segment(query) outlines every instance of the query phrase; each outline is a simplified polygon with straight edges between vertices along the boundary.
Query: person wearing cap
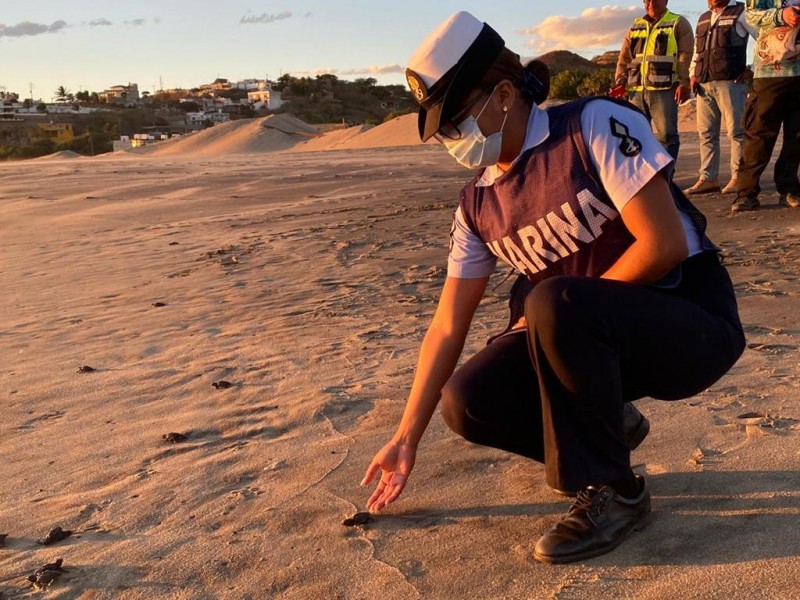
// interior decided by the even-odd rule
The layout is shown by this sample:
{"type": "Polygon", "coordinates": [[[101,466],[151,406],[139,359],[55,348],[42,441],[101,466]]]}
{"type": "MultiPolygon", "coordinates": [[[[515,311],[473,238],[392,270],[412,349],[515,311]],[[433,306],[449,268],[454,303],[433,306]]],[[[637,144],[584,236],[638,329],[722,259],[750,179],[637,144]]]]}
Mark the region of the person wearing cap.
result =
{"type": "Polygon", "coordinates": [[[361,485],[368,485],[380,471],[378,482],[366,505],[377,512],[399,497],[416,462],[418,445],[439,402],[447,426],[469,441],[505,450],[544,463],[546,484],[561,494],[577,496],[568,513],[536,542],[535,559],[551,563],[572,562],[611,551],[642,523],[650,511],[650,493],[644,478],[631,470],[630,452],[647,433],[647,420],[629,403],[645,396],[669,400],[691,397],[719,379],[741,355],[745,343],[732,285],[712,242],[705,235],[706,220],[671,181],[674,161],[653,136],[646,118],[630,105],[607,99],[587,98],[542,110],[550,86],[547,68],[536,60],[524,67],[497,32],[468,13],[460,12],[447,19],[425,39],[410,60],[405,76],[419,105],[419,133],[423,142],[435,137],[459,163],[478,172],[461,191],[451,233],[447,275],[433,320],[425,336],[407,403],[397,431],[369,464],[361,485]],[[511,290],[509,327],[456,370],[470,324],[499,258],[521,273],[511,290]]]}
{"type": "Polygon", "coordinates": [[[800,208],[800,179],[797,172],[800,167],[800,111],[797,106],[800,95],[800,0],[748,0],[746,18],[749,24],[758,29],[753,86],[745,109],[743,121],[745,131],[742,155],[737,182],[737,196],[730,207],[732,212],[754,211],[760,207],[760,178],[769,163],[781,129],[783,130],[783,144],[774,167],[774,180],[778,195],[778,205],[782,207],[800,208]]]}
{"type": "Polygon", "coordinates": [[[742,121],[747,95],[747,81],[752,79],[753,73],[747,66],[747,46],[749,37],[757,38],[757,30],[746,22],[744,3],[733,0],[707,0],[709,9],[700,16],[696,29],[695,48],[690,69],[691,76],[690,83],[692,92],[696,95],[696,120],[700,144],[700,167],[697,181],[684,191],[687,195],[695,195],[721,192],[727,194],[736,192],[738,169],[742,154],[743,132],[742,121]],[[721,189],[719,180],[720,160],[720,128],[723,118],[731,146],[730,168],[731,176],[727,184],[721,189]]]}
{"type": "Polygon", "coordinates": [[[680,138],[678,130],[678,106],[690,98],[690,76],[689,69],[693,51],[694,37],[692,27],[687,19],[668,10],[668,0],[644,0],[645,15],[636,19],[624,38],[615,72],[616,84],[627,84],[629,100],[651,119],[659,140],[676,161],[680,146],[680,138]]]}

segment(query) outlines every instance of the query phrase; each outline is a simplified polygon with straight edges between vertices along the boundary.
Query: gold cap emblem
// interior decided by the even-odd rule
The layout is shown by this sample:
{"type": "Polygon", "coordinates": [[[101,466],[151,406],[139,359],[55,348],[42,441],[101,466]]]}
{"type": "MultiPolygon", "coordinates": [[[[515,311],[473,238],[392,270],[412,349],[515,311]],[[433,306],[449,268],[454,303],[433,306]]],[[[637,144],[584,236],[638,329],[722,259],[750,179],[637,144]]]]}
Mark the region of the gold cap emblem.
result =
{"type": "Polygon", "coordinates": [[[411,91],[418,103],[423,103],[427,94],[427,90],[423,82],[419,76],[411,70],[407,70],[406,75],[407,81],[411,91]]]}

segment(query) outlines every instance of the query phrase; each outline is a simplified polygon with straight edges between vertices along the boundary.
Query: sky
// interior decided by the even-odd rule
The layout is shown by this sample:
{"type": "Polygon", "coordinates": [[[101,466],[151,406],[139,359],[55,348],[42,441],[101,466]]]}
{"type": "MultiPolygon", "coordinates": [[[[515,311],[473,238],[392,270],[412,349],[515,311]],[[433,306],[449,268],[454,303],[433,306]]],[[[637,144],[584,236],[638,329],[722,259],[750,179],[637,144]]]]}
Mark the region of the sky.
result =
{"type": "MultiPolygon", "coordinates": [[[[643,11],[641,1],[625,2],[616,5],[585,1],[559,2],[552,0],[495,0],[491,2],[439,0],[337,0],[39,0],[27,2],[4,0],[0,16],[0,90],[17,92],[21,98],[31,97],[50,101],[60,85],[75,93],[80,90],[101,91],[118,84],[138,83],[140,91],[198,86],[220,77],[235,80],[247,78],[276,79],[285,72],[297,76],[332,73],[341,78],[375,77],[381,84],[402,83],[405,62],[428,33],[451,14],[465,9],[498,31],[510,49],[527,58],[555,49],[568,49],[587,57],[618,48],[625,31],[643,11]]],[[[687,17],[693,24],[706,7],[706,0],[671,0],[670,9],[687,17]]]]}

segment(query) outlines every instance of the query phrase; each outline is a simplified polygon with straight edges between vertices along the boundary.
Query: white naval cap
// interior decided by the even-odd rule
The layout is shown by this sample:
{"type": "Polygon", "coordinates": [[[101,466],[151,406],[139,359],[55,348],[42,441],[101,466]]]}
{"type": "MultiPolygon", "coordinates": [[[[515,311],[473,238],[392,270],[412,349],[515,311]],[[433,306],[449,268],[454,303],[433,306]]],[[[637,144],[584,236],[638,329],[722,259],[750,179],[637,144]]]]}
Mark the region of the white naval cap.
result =
{"type": "Polygon", "coordinates": [[[418,125],[421,139],[425,142],[438,131],[442,123],[456,112],[469,92],[474,89],[505,47],[504,41],[496,31],[467,12],[462,11],[453,15],[431,32],[420,45],[408,62],[406,76],[411,91],[420,106],[418,125]]]}

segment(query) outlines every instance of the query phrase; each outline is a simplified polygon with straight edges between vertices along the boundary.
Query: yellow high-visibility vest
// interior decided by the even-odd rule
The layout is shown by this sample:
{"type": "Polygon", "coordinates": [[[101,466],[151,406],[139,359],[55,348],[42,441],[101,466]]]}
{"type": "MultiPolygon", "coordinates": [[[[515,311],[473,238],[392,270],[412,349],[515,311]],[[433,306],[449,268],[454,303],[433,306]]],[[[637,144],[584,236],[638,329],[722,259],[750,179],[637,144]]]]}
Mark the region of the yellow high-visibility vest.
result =
{"type": "Polygon", "coordinates": [[[627,89],[632,92],[665,90],[671,88],[678,80],[678,46],[676,32],[676,27],[680,17],[668,10],[657,23],[652,23],[643,18],[637,18],[631,28],[630,49],[632,60],[628,67],[628,76],[627,89]]]}

